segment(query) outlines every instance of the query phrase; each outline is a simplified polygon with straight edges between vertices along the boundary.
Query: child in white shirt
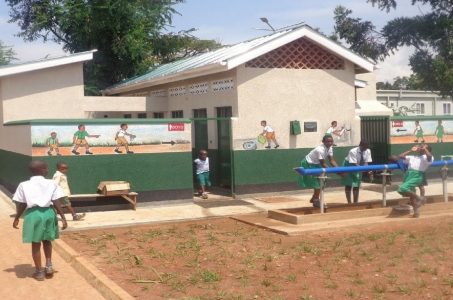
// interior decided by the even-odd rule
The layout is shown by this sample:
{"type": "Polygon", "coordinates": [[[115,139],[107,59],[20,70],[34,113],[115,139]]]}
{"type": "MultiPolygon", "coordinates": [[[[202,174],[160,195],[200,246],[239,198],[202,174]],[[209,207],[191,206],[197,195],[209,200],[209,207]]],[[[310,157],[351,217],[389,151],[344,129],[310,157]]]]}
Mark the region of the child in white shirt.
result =
{"type": "Polygon", "coordinates": [[[207,151],[205,150],[200,150],[199,152],[199,156],[198,158],[194,160],[196,171],[195,170],[197,180],[199,184],[199,192],[200,196],[204,199],[207,199],[208,197],[206,190],[206,187],[211,186],[209,168],[209,157],[207,157],[207,151]]]}

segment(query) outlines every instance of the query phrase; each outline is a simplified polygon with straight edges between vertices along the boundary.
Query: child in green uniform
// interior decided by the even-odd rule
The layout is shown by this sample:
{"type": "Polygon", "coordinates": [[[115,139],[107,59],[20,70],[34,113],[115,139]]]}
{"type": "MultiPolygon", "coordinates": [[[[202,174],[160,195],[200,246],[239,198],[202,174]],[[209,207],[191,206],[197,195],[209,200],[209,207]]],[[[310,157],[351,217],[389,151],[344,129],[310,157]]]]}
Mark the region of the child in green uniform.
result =
{"type": "Polygon", "coordinates": [[[404,160],[408,167],[406,174],[405,173],[403,184],[399,185],[398,191],[401,195],[409,197],[412,204],[414,208],[414,217],[420,217],[419,209],[423,203],[425,197],[421,197],[416,194],[416,188],[422,185],[424,174],[427,168],[431,165],[433,160],[433,156],[431,152],[431,147],[428,145],[419,145],[413,147],[409,150],[402,153],[399,157],[404,160]],[[419,154],[415,156],[407,155],[412,152],[416,152],[419,154]]]}
{"type": "MultiPolygon", "coordinates": [[[[351,149],[348,154],[344,161],[343,166],[357,166],[368,165],[368,163],[372,162],[371,152],[367,141],[362,140],[359,145],[359,146],[351,149]]],[[[347,201],[350,205],[351,201],[351,191],[352,191],[354,203],[358,203],[359,193],[359,188],[361,184],[362,176],[362,172],[352,172],[350,173],[346,173],[344,177],[341,179],[341,183],[345,186],[345,192],[347,201]]]]}
{"type": "Polygon", "coordinates": [[[419,121],[415,121],[415,127],[414,134],[416,138],[414,141],[414,142],[419,143],[419,142],[424,143],[424,135],[422,127],[420,125],[419,121]]]}
{"type": "Polygon", "coordinates": [[[20,183],[12,199],[17,203],[17,211],[13,223],[13,227],[17,229],[21,215],[25,212],[23,227],[23,243],[32,243],[32,255],[36,270],[33,276],[36,280],[42,281],[47,277],[53,276],[52,255],[52,241],[59,237],[58,222],[53,206],[61,217],[63,230],[67,228],[67,223],[58,199],[64,197],[64,193],[53,180],[45,179],[48,173],[48,167],[46,163],[42,161],[31,161],[29,168],[33,176],[27,181],[20,183]],[[46,267],[42,270],[41,255],[41,243],[42,243],[46,260],[46,267]]]}
{"type": "Polygon", "coordinates": [[[47,153],[50,157],[52,155],[52,151],[56,150],[55,151],[55,152],[58,156],[62,155],[59,153],[59,141],[57,137],[57,133],[55,132],[51,132],[50,137],[46,139],[46,144],[49,148],[47,153]]]}
{"type": "Polygon", "coordinates": [[[89,145],[86,139],[86,137],[94,137],[98,139],[99,135],[90,135],[85,129],[85,125],[81,124],[78,127],[78,132],[77,130],[74,134],[73,141],[74,147],[72,151],[73,154],[78,155],[80,154],[77,150],[80,146],[81,145],[85,147],[86,151],[85,153],[89,155],[93,154],[93,153],[89,151],[89,145]]]}
{"type": "MultiPolygon", "coordinates": [[[[322,145],[318,146],[309,153],[301,162],[301,167],[308,169],[323,168],[327,168],[326,160],[328,160],[331,165],[335,167],[339,166],[338,165],[333,157],[333,137],[330,135],[325,135],[322,140],[322,145]]],[[[320,202],[319,198],[320,194],[320,184],[319,179],[315,176],[300,176],[298,181],[299,185],[304,188],[313,188],[314,190],[313,194],[310,200],[314,207],[320,207],[320,202]]]]}
{"type": "Polygon", "coordinates": [[[438,125],[435,130],[435,134],[437,138],[437,143],[443,143],[444,129],[444,128],[442,124],[442,120],[438,120],[438,125]]]}

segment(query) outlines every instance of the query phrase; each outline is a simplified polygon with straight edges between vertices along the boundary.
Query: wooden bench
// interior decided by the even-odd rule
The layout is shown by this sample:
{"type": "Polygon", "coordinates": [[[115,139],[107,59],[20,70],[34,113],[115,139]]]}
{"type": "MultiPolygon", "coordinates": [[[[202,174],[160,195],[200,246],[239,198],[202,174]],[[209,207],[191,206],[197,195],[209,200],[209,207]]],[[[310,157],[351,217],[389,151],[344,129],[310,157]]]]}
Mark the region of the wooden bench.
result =
{"type": "Polygon", "coordinates": [[[69,198],[70,199],[93,198],[110,197],[121,197],[127,201],[131,204],[133,209],[136,210],[137,197],[138,193],[134,192],[130,192],[126,194],[110,195],[106,195],[98,193],[92,194],[78,194],[70,195],[69,198]]]}

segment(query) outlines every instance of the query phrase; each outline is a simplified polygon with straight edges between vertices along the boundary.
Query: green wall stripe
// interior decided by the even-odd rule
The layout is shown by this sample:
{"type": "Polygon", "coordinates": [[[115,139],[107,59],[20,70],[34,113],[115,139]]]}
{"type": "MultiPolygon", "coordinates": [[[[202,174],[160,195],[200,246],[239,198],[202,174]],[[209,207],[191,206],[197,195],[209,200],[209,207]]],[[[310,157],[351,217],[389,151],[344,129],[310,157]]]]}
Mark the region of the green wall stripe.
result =
{"type": "Polygon", "coordinates": [[[0,148],[0,177],[3,182],[9,184],[7,185],[16,186],[22,181],[26,180],[31,176],[28,170],[28,166],[31,161],[31,157],[29,156],[13,152],[2,150],[0,148]]]}

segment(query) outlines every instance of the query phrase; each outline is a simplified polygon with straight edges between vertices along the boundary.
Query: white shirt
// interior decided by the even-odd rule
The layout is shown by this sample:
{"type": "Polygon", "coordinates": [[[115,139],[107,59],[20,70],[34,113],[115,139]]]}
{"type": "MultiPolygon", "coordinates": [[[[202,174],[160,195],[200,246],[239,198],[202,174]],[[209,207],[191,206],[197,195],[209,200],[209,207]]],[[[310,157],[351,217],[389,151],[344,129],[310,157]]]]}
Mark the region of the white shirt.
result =
{"type": "Polygon", "coordinates": [[[196,165],[196,174],[200,174],[202,173],[209,172],[209,158],[207,157],[204,161],[198,158],[194,160],[194,162],[196,165]]]}
{"type": "Polygon", "coordinates": [[[70,196],[71,194],[68,182],[67,176],[63,173],[57,170],[54,175],[53,178],[53,179],[58,186],[63,190],[65,196],[70,196]]]}
{"type": "Polygon", "coordinates": [[[52,180],[46,179],[42,176],[33,176],[27,181],[20,183],[13,197],[14,201],[27,204],[27,209],[35,206],[44,207],[49,207],[52,205],[52,201],[64,197],[64,194],[61,188],[52,180]]]}
{"type": "Polygon", "coordinates": [[[117,134],[118,137],[125,137],[126,135],[130,135],[125,131],[127,130],[120,129],[117,134]]]}
{"type": "Polygon", "coordinates": [[[333,127],[331,127],[327,129],[326,134],[333,134],[333,133],[335,130],[335,128],[333,127]]]}
{"type": "Polygon", "coordinates": [[[266,125],[263,130],[264,131],[270,133],[274,132],[273,128],[271,126],[267,125],[266,125]]]}
{"type": "Polygon", "coordinates": [[[405,158],[405,162],[408,166],[409,171],[410,170],[415,170],[423,172],[425,172],[427,168],[431,165],[434,160],[434,156],[433,155],[430,163],[427,159],[427,155],[425,153],[424,155],[418,156],[406,156],[405,158]]]}
{"type": "Polygon", "coordinates": [[[326,160],[328,156],[333,156],[333,150],[331,146],[328,150],[324,144],[323,144],[319,146],[318,146],[311,151],[305,158],[308,163],[313,164],[319,164],[321,159],[322,160],[326,160]]]}
{"type": "Polygon", "coordinates": [[[345,158],[349,163],[356,164],[360,164],[360,162],[367,163],[373,162],[372,161],[371,153],[370,149],[366,149],[366,150],[362,152],[359,147],[355,147],[350,150],[346,158],[345,158]]]}

